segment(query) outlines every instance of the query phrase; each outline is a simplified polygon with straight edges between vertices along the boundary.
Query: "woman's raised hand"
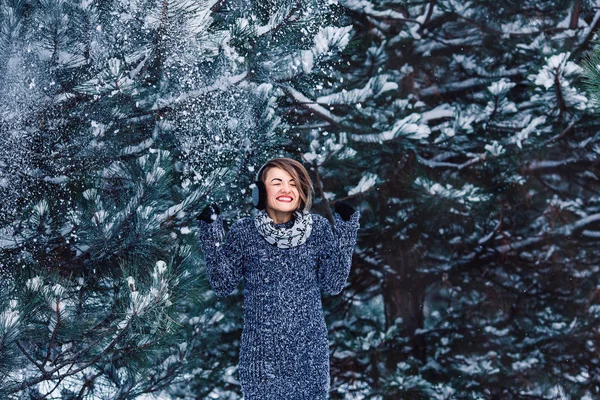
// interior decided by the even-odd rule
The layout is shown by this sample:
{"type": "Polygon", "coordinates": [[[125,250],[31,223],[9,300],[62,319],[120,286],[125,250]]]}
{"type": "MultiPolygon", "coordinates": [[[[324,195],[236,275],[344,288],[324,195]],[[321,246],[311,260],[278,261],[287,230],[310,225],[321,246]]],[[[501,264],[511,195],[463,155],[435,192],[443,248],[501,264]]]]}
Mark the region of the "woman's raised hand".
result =
{"type": "Polygon", "coordinates": [[[218,215],[220,214],[220,210],[216,203],[210,203],[212,204],[206,206],[203,210],[196,218],[200,221],[204,221],[208,223],[212,223],[213,221],[217,219],[218,215]]]}
{"type": "Polygon", "coordinates": [[[349,221],[350,217],[355,213],[355,210],[350,205],[345,202],[336,202],[334,208],[335,208],[335,212],[337,212],[344,221],[349,221]]]}

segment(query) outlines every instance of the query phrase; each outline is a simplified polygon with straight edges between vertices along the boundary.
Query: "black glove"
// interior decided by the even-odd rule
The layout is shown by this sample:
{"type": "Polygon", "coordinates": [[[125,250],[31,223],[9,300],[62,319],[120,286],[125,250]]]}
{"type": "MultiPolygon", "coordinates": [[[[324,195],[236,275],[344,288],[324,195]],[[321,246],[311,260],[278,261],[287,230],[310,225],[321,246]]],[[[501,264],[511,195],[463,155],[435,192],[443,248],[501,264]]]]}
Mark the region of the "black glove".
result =
{"type": "Polygon", "coordinates": [[[204,221],[208,223],[212,223],[217,217],[220,213],[220,210],[216,203],[212,203],[204,208],[202,212],[196,217],[199,221],[204,221]]]}
{"type": "Polygon", "coordinates": [[[334,208],[335,208],[335,212],[337,212],[344,221],[349,221],[350,218],[355,212],[354,208],[353,208],[348,204],[344,202],[336,202],[334,208]]]}

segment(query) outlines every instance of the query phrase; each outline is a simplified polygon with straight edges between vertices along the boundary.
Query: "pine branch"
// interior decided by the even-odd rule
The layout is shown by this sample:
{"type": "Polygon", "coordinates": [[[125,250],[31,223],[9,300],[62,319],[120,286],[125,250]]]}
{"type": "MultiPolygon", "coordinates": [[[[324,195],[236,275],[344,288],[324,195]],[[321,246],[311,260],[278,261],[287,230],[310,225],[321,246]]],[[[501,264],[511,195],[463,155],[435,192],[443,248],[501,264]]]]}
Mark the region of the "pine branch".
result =
{"type": "MultiPolygon", "coordinates": [[[[49,397],[59,386],[64,380],[66,377],[65,375],[61,376],[59,374],[59,376],[56,383],[53,388],[48,391],[42,398],[43,399],[45,399],[49,397]]],[[[72,364],[67,371],[68,374],[69,370],[72,368],[72,364]]]]}
{"type": "Polygon", "coordinates": [[[458,92],[474,91],[478,88],[486,86],[490,83],[490,78],[484,78],[477,77],[465,79],[464,81],[448,83],[442,87],[432,86],[423,89],[416,93],[419,98],[425,98],[435,96],[440,96],[444,95],[455,94],[458,92]]]}
{"type": "Polygon", "coordinates": [[[51,351],[55,342],[58,330],[59,327],[61,323],[60,310],[59,306],[60,306],[59,300],[57,300],[56,305],[56,316],[57,320],[51,335],[50,342],[49,342],[46,356],[43,362],[42,361],[42,366],[45,366],[49,360],[51,353],[51,351]]]}
{"type": "Polygon", "coordinates": [[[177,106],[182,104],[195,98],[198,98],[215,91],[223,91],[230,86],[234,86],[244,81],[247,76],[247,72],[243,72],[239,74],[231,76],[226,75],[219,78],[214,84],[176,96],[172,96],[159,99],[151,108],[152,111],[157,112],[161,112],[173,109],[177,106]]]}
{"type": "MultiPolygon", "coordinates": [[[[507,244],[489,248],[480,247],[479,251],[475,251],[461,257],[458,262],[459,270],[463,270],[471,266],[477,268],[491,261],[493,257],[501,256],[505,256],[511,253],[517,254],[517,252],[532,246],[546,243],[549,238],[554,238],[558,240],[565,238],[571,238],[586,227],[600,221],[600,212],[583,218],[579,220],[548,232],[545,232],[539,235],[520,240],[507,244]]],[[[595,235],[597,231],[585,230],[589,235],[589,239],[596,239],[595,235]]]]}
{"type": "Polygon", "coordinates": [[[21,344],[19,340],[18,341],[17,339],[16,344],[20,351],[24,354],[27,359],[41,371],[42,375],[43,376],[47,376],[48,372],[44,369],[43,365],[39,364],[26,350],[21,344]]]}
{"type": "Polygon", "coordinates": [[[269,33],[272,35],[276,34],[278,30],[279,30],[283,27],[287,26],[292,20],[295,14],[299,11],[302,4],[302,1],[297,1],[295,5],[290,10],[288,14],[280,21],[275,25],[268,24],[264,26],[258,28],[257,31],[258,37],[264,36],[269,33]]]}
{"type": "Polygon", "coordinates": [[[600,239],[600,231],[584,230],[581,233],[582,236],[592,239],[600,239]]]}
{"type": "Polygon", "coordinates": [[[595,222],[600,221],[600,213],[594,214],[583,218],[570,224],[564,226],[556,230],[554,234],[569,237],[581,230],[587,226],[595,222]]]}
{"type": "Polygon", "coordinates": [[[317,115],[321,119],[326,121],[342,129],[347,132],[364,133],[365,128],[357,124],[353,124],[335,115],[319,104],[315,101],[310,99],[289,85],[287,84],[281,84],[281,86],[286,93],[291,96],[293,100],[303,108],[317,115]]]}
{"type": "Polygon", "coordinates": [[[216,13],[220,11],[222,7],[226,5],[227,4],[227,0],[218,0],[212,5],[210,9],[211,13],[216,13]]]}
{"type": "Polygon", "coordinates": [[[551,192],[562,195],[566,195],[570,193],[570,191],[565,189],[561,189],[552,185],[545,180],[542,176],[536,175],[537,180],[545,187],[549,189],[551,192]]]}
{"type": "Polygon", "coordinates": [[[402,14],[396,11],[389,9],[382,11],[378,10],[374,8],[372,2],[359,2],[356,7],[345,0],[342,4],[347,8],[361,14],[372,18],[381,20],[382,18],[388,22],[392,21],[405,22],[421,25],[421,21],[409,18],[407,18],[402,14]]]}
{"type": "Polygon", "coordinates": [[[433,14],[433,10],[437,4],[437,0],[431,0],[427,6],[427,14],[425,15],[425,19],[419,28],[418,33],[422,34],[425,29],[429,26],[429,22],[431,21],[431,17],[433,14]]]}
{"type": "Polygon", "coordinates": [[[468,17],[461,15],[457,13],[449,13],[460,19],[461,19],[477,27],[481,31],[488,34],[494,35],[499,37],[508,36],[512,38],[535,37],[540,35],[544,35],[553,34],[566,31],[569,28],[564,28],[554,27],[532,32],[504,32],[490,27],[468,17]]]}
{"type": "Polygon", "coordinates": [[[579,119],[575,119],[577,120],[572,121],[565,129],[558,134],[549,139],[548,139],[542,143],[542,146],[545,146],[550,143],[558,140],[563,138],[567,135],[572,132],[575,126],[579,121],[579,119]]]}
{"type": "Polygon", "coordinates": [[[559,119],[563,120],[562,117],[568,108],[564,98],[562,87],[560,79],[561,76],[560,71],[560,65],[554,69],[554,89],[556,97],[558,102],[559,112],[559,119]]]}
{"type": "Polygon", "coordinates": [[[600,29],[600,11],[596,11],[592,22],[589,28],[577,46],[572,52],[573,59],[578,59],[580,56],[590,45],[596,32],[600,29]]]}
{"type": "Polygon", "coordinates": [[[157,65],[158,75],[162,72],[164,64],[166,57],[166,42],[167,34],[168,14],[168,0],[162,0],[162,5],[160,19],[160,23],[158,31],[157,58],[157,65]]]}
{"type": "Polygon", "coordinates": [[[216,182],[221,181],[225,176],[229,170],[226,168],[217,168],[211,172],[211,174],[207,179],[204,186],[194,191],[181,202],[171,207],[163,213],[157,216],[157,220],[163,223],[169,220],[181,210],[187,211],[196,206],[199,200],[205,198],[210,188],[216,185],[216,182]]]}
{"type": "Polygon", "coordinates": [[[285,84],[281,85],[285,92],[286,92],[302,107],[310,111],[315,113],[323,119],[337,126],[342,126],[342,119],[329,111],[315,101],[311,100],[301,93],[289,85],[285,84]]]}
{"type": "Polygon", "coordinates": [[[450,168],[459,170],[459,171],[481,162],[487,159],[487,154],[487,152],[479,153],[476,157],[470,159],[461,164],[457,164],[453,163],[435,161],[426,159],[421,156],[417,154],[417,160],[423,164],[431,168],[450,168]]]}
{"type": "Polygon", "coordinates": [[[101,373],[96,373],[98,374],[93,375],[90,377],[84,377],[84,382],[81,388],[76,397],[76,399],[82,399],[86,389],[92,387],[94,382],[96,378],[102,375],[101,373]]]}
{"type": "Polygon", "coordinates": [[[344,202],[358,197],[363,196],[370,192],[376,191],[386,186],[382,183],[383,184],[375,185],[371,186],[370,188],[351,195],[343,196],[345,197],[340,197],[330,201],[328,201],[329,205],[334,205],[339,202],[344,202]]]}
{"type": "Polygon", "coordinates": [[[563,168],[574,167],[583,168],[581,169],[597,167],[600,163],[600,160],[583,160],[575,158],[571,158],[555,161],[533,161],[529,163],[524,167],[523,172],[525,174],[543,173],[544,174],[561,171],[563,168]]]}
{"type": "Polygon", "coordinates": [[[510,244],[498,246],[493,249],[493,251],[503,255],[510,252],[522,249],[541,242],[546,238],[542,236],[537,236],[514,242],[510,244]]]}
{"type": "MultiPolygon", "coordinates": [[[[124,336],[129,329],[131,325],[133,318],[128,320],[126,325],[113,339],[104,349],[91,360],[72,371],[63,375],[63,377],[66,377],[75,375],[96,363],[106,354],[111,351],[124,336]]],[[[59,366],[49,370],[42,370],[42,376],[25,380],[20,384],[11,388],[8,388],[7,392],[13,394],[25,390],[30,387],[51,379],[53,375],[59,372],[64,366],[59,366]]],[[[72,363],[75,364],[77,360],[73,360],[72,363]]]]}

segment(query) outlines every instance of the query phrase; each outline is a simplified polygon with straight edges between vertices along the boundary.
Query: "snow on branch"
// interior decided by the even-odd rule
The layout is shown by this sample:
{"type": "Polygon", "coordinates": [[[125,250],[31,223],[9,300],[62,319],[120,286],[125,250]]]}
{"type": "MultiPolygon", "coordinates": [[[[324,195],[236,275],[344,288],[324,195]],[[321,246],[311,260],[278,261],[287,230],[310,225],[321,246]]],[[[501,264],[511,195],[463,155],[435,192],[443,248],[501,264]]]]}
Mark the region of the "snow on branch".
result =
{"type": "Polygon", "coordinates": [[[443,185],[425,178],[420,177],[414,180],[414,185],[423,188],[428,195],[454,200],[461,204],[489,201],[491,196],[483,192],[480,188],[468,183],[461,188],[456,188],[449,184],[443,185]]]}
{"type": "Polygon", "coordinates": [[[237,84],[241,81],[246,78],[247,74],[245,71],[236,75],[226,75],[219,78],[214,84],[176,96],[161,98],[153,105],[152,110],[159,111],[165,109],[170,108],[194,98],[198,97],[217,90],[224,91],[228,88],[237,84]]]}
{"type": "Polygon", "coordinates": [[[420,97],[428,97],[446,94],[469,90],[483,86],[487,86],[491,80],[497,81],[499,77],[514,77],[522,75],[526,72],[521,68],[514,68],[509,70],[499,71],[499,73],[490,73],[483,75],[478,69],[478,73],[482,76],[467,79],[463,81],[449,83],[443,86],[431,86],[423,89],[418,93],[420,97]]]}
{"type": "Polygon", "coordinates": [[[348,196],[351,196],[368,191],[372,187],[376,184],[379,178],[377,174],[367,172],[361,178],[358,184],[353,188],[348,191],[348,196]]]}
{"type": "Polygon", "coordinates": [[[329,122],[339,126],[342,125],[342,119],[332,113],[324,107],[320,105],[316,102],[310,99],[289,85],[286,84],[281,86],[295,101],[303,107],[313,112],[329,122]]]}
{"type": "Polygon", "coordinates": [[[431,168],[453,168],[461,170],[484,160],[487,158],[487,154],[485,153],[481,153],[461,164],[452,163],[432,160],[424,158],[417,154],[417,158],[419,162],[431,168]]]}
{"type": "Polygon", "coordinates": [[[600,231],[584,230],[583,230],[581,234],[582,236],[593,239],[600,239],[600,231]]]}
{"type": "Polygon", "coordinates": [[[22,237],[13,236],[5,234],[0,234],[0,249],[5,250],[13,249],[18,247],[22,245],[26,240],[26,238],[22,237]]]}
{"type": "Polygon", "coordinates": [[[540,242],[544,239],[542,235],[533,237],[518,241],[509,244],[497,246],[494,250],[501,254],[505,254],[511,251],[518,250],[540,242]]]}
{"type": "Polygon", "coordinates": [[[395,90],[398,88],[398,84],[394,82],[388,82],[389,75],[378,75],[380,76],[371,77],[364,87],[350,90],[344,89],[340,92],[318,97],[316,101],[321,104],[331,105],[334,104],[354,104],[362,102],[391,90],[395,90]]]}
{"type": "Polygon", "coordinates": [[[275,61],[263,62],[263,66],[277,75],[277,79],[281,81],[288,81],[301,74],[307,74],[311,72],[317,62],[333,56],[336,52],[340,52],[346,47],[350,40],[352,35],[352,26],[339,27],[329,26],[320,30],[314,38],[314,44],[311,49],[301,50],[295,53],[275,61]]]}
{"type": "Polygon", "coordinates": [[[575,232],[579,231],[588,225],[592,224],[592,223],[600,221],[600,212],[583,218],[570,224],[561,227],[556,230],[556,234],[566,236],[570,236],[575,232]]]}
{"type": "Polygon", "coordinates": [[[568,159],[552,161],[533,161],[528,164],[524,169],[525,173],[548,173],[564,168],[574,166],[596,166],[598,163],[598,161],[590,160],[584,160],[573,158],[568,159]]]}
{"type": "Polygon", "coordinates": [[[515,143],[521,150],[522,146],[522,143],[528,139],[530,134],[534,132],[543,130],[543,125],[547,120],[545,116],[539,116],[531,120],[528,115],[525,119],[526,126],[509,139],[511,143],[515,143]],[[542,128],[539,127],[542,126],[542,128]]]}
{"type": "MultiPolygon", "coordinates": [[[[548,237],[552,237],[563,238],[572,236],[576,233],[581,231],[581,236],[593,239],[600,237],[600,232],[589,230],[582,230],[586,227],[592,224],[600,221],[600,212],[583,218],[570,224],[565,225],[552,231],[546,233],[516,241],[509,244],[501,245],[491,248],[491,252],[488,254],[504,254],[529,247],[541,243],[545,243],[548,237]]],[[[470,262],[477,258],[477,253],[472,253],[462,258],[463,262],[470,262]]]]}
{"type": "Polygon", "coordinates": [[[352,140],[359,142],[376,143],[381,143],[393,140],[399,137],[404,137],[408,139],[417,140],[425,139],[430,136],[431,131],[429,127],[421,122],[422,116],[421,114],[414,113],[401,120],[397,121],[391,129],[383,132],[370,134],[353,134],[350,136],[352,140]]]}
{"type": "Polygon", "coordinates": [[[600,11],[596,11],[593,19],[589,26],[583,35],[581,35],[581,39],[577,47],[577,51],[573,51],[575,53],[585,47],[585,45],[591,41],[595,33],[600,25],[600,11]]]}
{"type": "Polygon", "coordinates": [[[399,21],[409,22],[417,24],[422,24],[418,20],[407,18],[402,14],[398,12],[391,9],[383,10],[385,11],[376,10],[374,4],[367,0],[342,0],[341,2],[343,6],[349,9],[371,17],[378,18],[391,19],[399,21]]]}
{"type": "Polygon", "coordinates": [[[262,36],[268,33],[272,33],[289,22],[298,17],[297,14],[299,3],[289,3],[285,4],[281,4],[270,17],[268,22],[265,25],[256,27],[256,35],[262,36]]]}
{"type": "Polygon", "coordinates": [[[473,78],[467,79],[463,81],[450,83],[444,86],[432,86],[424,89],[419,92],[419,97],[427,97],[469,90],[479,86],[484,86],[489,83],[489,79],[485,78],[473,78]]]}
{"type": "Polygon", "coordinates": [[[222,167],[218,168],[215,168],[208,177],[203,180],[200,187],[194,191],[181,202],[168,208],[166,211],[156,216],[157,221],[162,223],[182,211],[184,211],[194,206],[200,199],[205,198],[207,194],[217,183],[223,179],[229,170],[229,168],[222,167]]]}
{"type": "Polygon", "coordinates": [[[546,63],[537,74],[530,74],[527,78],[536,85],[535,93],[531,98],[532,102],[545,105],[553,115],[563,115],[568,109],[585,110],[588,104],[588,100],[584,93],[575,85],[574,80],[582,74],[583,68],[571,61],[571,52],[564,52],[562,53],[553,55],[547,58],[546,63]]]}

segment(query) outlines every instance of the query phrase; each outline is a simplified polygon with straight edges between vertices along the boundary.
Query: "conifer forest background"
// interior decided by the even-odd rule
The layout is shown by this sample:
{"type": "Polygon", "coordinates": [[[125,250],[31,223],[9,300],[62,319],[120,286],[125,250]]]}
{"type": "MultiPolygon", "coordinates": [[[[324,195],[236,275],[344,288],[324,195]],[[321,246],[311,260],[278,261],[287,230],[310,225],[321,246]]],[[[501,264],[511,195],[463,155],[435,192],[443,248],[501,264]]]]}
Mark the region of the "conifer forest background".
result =
{"type": "Polygon", "coordinates": [[[197,237],[196,215],[210,202],[218,203],[228,224],[254,212],[248,194],[256,170],[270,157],[287,156],[303,161],[315,182],[314,212],[329,217],[336,201],[346,201],[363,213],[349,281],[340,295],[323,297],[331,354],[331,399],[579,399],[600,399],[600,118],[597,100],[600,95],[600,0],[0,0],[0,399],[242,399],[237,367],[242,321],[242,283],[230,297],[217,298],[208,285],[197,237]]]}

